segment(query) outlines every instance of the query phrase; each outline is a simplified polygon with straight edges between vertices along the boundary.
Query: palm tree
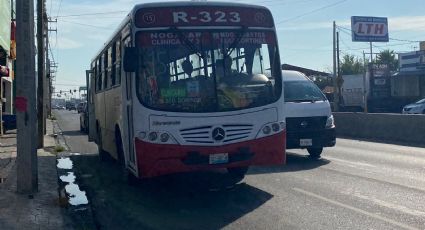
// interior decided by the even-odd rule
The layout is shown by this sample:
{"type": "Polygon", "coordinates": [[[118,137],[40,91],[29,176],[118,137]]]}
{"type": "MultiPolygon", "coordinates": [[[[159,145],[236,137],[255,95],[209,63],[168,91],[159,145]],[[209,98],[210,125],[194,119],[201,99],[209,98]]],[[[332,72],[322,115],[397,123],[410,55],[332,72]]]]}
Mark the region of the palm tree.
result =
{"type": "Polygon", "coordinates": [[[395,71],[397,70],[399,65],[398,60],[396,57],[396,53],[392,50],[387,49],[380,52],[377,56],[376,63],[379,64],[387,64],[389,68],[390,71],[395,71]]]}

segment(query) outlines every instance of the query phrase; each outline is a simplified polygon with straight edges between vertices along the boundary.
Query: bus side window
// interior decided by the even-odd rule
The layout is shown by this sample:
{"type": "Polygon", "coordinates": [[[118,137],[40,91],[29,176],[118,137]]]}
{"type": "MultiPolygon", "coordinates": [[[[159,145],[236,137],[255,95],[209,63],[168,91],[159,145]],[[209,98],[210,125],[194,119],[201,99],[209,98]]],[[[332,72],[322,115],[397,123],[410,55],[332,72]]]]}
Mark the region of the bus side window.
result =
{"type": "Polygon", "coordinates": [[[115,52],[116,59],[115,62],[115,76],[116,84],[119,85],[120,85],[121,81],[121,45],[120,38],[119,38],[116,43],[115,48],[116,49],[115,52]]]}
{"type": "Polygon", "coordinates": [[[97,70],[96,75],[97,83],[96,88],[97,86],[97,91],[100,91],[102,87],[101,74],[102,73],[101,66],[101,59],[99,56],[99,58],[96,63],[98,64],[96,64],[97,66],[97,70]]]}
{"type": "Polygon", "coordinates": [[[116,42],[114,42],[111,48],[111,79],[111,85],[114,86],[116,85],[116,42]]]}
{"type": "Polygon", "coordinates": [[[103,55],[102,77],[102,81],[103,85],[102,84],[102,89],[106,89],[107,87],[107,67],[108,59],[107,61],[108,57],[107,59],[108,55],[107,57],[107,50],[103,55]]]}
{"type": "Polygon", "coordinates": [[[107,87],[108,89],[112,87],[114,85],[113,72],[112,73],[113,67],[113,48],[112,46],[108,48],[108,52],[107,73],[107,87]]]}

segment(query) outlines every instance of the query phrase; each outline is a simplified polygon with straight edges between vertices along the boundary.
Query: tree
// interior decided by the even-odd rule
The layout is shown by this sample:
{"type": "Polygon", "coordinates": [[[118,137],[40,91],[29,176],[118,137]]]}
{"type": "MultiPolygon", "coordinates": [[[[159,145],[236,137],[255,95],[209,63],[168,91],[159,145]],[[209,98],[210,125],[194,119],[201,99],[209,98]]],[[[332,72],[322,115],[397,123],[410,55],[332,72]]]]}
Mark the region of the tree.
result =
{"type": "Polygon", "coordinates": [[[349,55],[347,54],[343,56],[340,66],[341,74],[343,75],[360,74],[364,72],[364,67],[363,60],[355,57],[354,55],[349,55]]]}
{"type": "Polygon", "coordinates": [[[378,64],[386,64],[389,66],[389,70],[391,71],[395,71],[398,69],[399,63],[397,58],[396,57],[396,53],[392,50],[387,49],[382,51],[377,55],[376,62],[378,64]]]}

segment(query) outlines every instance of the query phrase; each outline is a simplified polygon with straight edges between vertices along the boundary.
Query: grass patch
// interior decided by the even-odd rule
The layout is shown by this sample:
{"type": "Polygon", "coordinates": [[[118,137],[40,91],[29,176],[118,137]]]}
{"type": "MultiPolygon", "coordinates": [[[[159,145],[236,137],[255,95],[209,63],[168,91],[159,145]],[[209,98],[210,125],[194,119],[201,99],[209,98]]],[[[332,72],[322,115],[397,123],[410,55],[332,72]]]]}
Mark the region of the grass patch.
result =
{"type": "Polygon", "coordinates": [[[54,147],[54,151],[55,153],[59,153],[65,151],[65,147],[61,146],[62,145],[58,145],[54,147]]]}

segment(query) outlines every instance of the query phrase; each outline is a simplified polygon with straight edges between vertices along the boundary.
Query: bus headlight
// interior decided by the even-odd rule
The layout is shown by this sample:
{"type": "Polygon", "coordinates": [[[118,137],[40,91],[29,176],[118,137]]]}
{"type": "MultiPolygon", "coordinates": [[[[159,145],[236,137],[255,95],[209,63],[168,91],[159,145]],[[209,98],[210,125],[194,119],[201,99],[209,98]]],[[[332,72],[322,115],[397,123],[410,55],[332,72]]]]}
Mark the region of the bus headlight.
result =
{"type": "Polygon", "coordinates": [[[162,133],[160,136],[161,143],[162,142],[167,142],[168,141],[170,136],[166,133],[162,133]]]}
{"type": "Polygon", "coordinates": [[[267,126],[264,126],[262,130],[264,134],[268,135],[269,133],[270,135],[271,130],[270,126],[266,125],[267,126]]]}
{"type": "Polygon", "coordinates": [[[140,139],[145,139],[146,137],[146,132],[139,132],[138,137],[140,139]]]}
{"type": "Polygon", "coordinates": [[[148,137],[150,141],[153,141],[157,140],[158,136],[159,135],[155,132],[150,132],[148,137]]]}
{"type": "Polygon", "coordinates": [[[286,128],[286,123],[283,121],[279,121],[281,122],[276,122],[265,124],[263,126],[259,131],[256,137],[256,138],[260,138],[265,137],[276,134],[285,130],[286,128]]]}
{"type": "Polygon", "coordinates": [[[273,132],[278,132],[280,129],[280,125],[278,123],[274,123],[273,122],[272,127],[273,132]]]}
{"type": "Polygon", "coordinates": [[[326,123],[325,128],[329,129],[330,128],[334,128],[335,126],[334,122],[334,118],[332,114],[331,116],[328,117],[326,123]]]}
{"type": "Polygon", "coordinates": [[[286,122],[279,122],[281,129],[284,130],[286,129],[286,122]]]}

